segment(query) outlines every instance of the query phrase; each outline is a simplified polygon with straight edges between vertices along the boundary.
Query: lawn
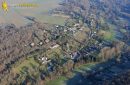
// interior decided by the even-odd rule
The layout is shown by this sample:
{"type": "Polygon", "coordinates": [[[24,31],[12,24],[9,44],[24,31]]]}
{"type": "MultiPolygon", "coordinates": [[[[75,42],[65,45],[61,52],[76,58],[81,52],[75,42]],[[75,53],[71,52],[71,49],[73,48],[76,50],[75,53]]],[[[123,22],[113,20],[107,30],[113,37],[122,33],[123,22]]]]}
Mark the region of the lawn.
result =
{"type": "Polygon", "coordinates": [[[92,68],[96,65],[95,61],[94,63],[90,63],[84,64],[77,68],[75,68],[75,71],[78,72],[83,72],[88,70],[92,70],[90,69],[92,68]]]}
{"type": "Polygon", "coordinates": [[[109,29],[111,30],[103,31],[105,30],[100,30],[99,35],[103,35],[104,40],[111,41],[113,41],[115,38],[115,33],[113,29],[109,29]]]}
{"type": "MultiPolygon", "coordinates": [[[[29,69],[34,69],[34,67],[39,67],[39,63],[34,59],[34,55],[35,56],[39,55],[38,52],[37,53],[30,55],[25,59],[21,62],[21,60],[19,64],[18,62],[18,65],[12,68],[12,71],[15,73],[19,73],[23,71],[23,67],[24,69],[25,67],[29,69]]],[[[59,47],[57,48],[55,48],[47,51],[46,53],[48,58],[49,58],[53,57],[54,53],[56,53],[60,55],[61,55],[61,48],[59,47]]]]}
{"type": "Polygon", "coordinates": [[[51,80],[51,83],[50,81],[46,82],[46,85],[65,85],[65,80],[66,82],[67,78],[63,76],[60,76],[60,77],[54,80],[51,80]]]}
{"type": "Polygon", "coordinates": [[[124,33],[128,32],[124,29],[121,29],[119,30],[123,33],[124,33]]]}
{"type": "Polygon", "coordinates": [[[101,24],[104,24],[105,22],[106,21],[102,18],[100,18],[101,24]]]}
{"type": "Polygon", "coordinates": [[[37,16],[37,19],[42,22],[46,23],[55,24],[64,25],[64,23],[67,18],[58,16],[53,16],[45,14],[37,16]]]}
{"type": "Polygon", "coordinates": [[[47,13],[49,12],[49,11],[53,9],[58,7],[59,5],[57,4],[61,1],[59,0],[42,0],[44,1],[40,1],[36,2],[39,4],[39,7],[34,9],[36,12],[34,14],[35,17],[40,21],[44,23],[56,24],[63,25],[64,25],[64,23],[67,18],[59,16],[53,16],[47,13]]]}
{"type": "Polygon", "coordinates": [[[46,50],[46,54],[48,58],[52,58],[53,57],[55,53],[59,55],[61,55],[61,48],[59,47],[51,49],[47,51],[46,50]]]}
{"type": "Polygon", "coordinates": [[[109,28],[111,28],[109,30],[105,32],[104,39],[109,41],[113,41],[115,38],[116,33],[115,32],[116,26],[115,26],[111,24],[109,24],[109,28]]]}
{"type": "Polygon", "coordinates": [[[83,31],[79,31],[75,33],[74,38],[79,41],[81,42],[85,40],[87,37],[86,33],[84,31],[82,32],[83,31]]]}
{"type": "Polygon", "coordinates": [[[106,31],[104,37],[104,39],[110,41],[114,40],[114,32],[110,31],[106,31]]]}
{"type": "Polygon", "coordinates": [[[31,57],[27,59],[25,59],[22,63],[21,61],[21,65],[20,63],[17,67],[13,68],[12,69],[14,73],[20,73],[23,69],[24,67],[29,68],[38,67],[40,65],[33,59],[35,58],[31,57]]]}
{"type": "MultiPolygon", "coordinates": [[[[66,85],[65,82],[70,78],[66,78],[65,76],[60,76],[59,78],[52,80],[50,81],[52,82],[48,81],[47,81],[45,85],[66,85]]],[[[94,67],[96,63],[89,63],[87,64],[82,65],[79,67],[75,68],[75,70],[73,71],[79,72],[83,72],[85,70],[92,70],[90,69],[94,67]]],[[[72,77],[77,74],[75,73],[71,73],[71,77],[72,77]]]]}
{"type": "Polygon", "coordinates": [[[0,23],[12,23],[19,27],[20,26],[26,25],[27,23],[31,23],[31,21],[24,18],[25,16],[29,16],[34,17],[39,21],[43,22],[42,23],[46,22],[44,23],[57,24],[63,25],[63,24],[66,19],[65,17],[59,17],[61,16],[54,17],[56,16],[50,16],[48,12],[53,9],[57,8],[59,6],[58,3],[62,0],[7,0],[7,1],[9,4],[10,5],[24,3],[29,3],[36,4],[39,6],[37,7],[29,7],[31,8],[23,7],[10,7],[8,13],[4,13],[2,9],[0,9],[1,13],[0,11],[0,23]]]}

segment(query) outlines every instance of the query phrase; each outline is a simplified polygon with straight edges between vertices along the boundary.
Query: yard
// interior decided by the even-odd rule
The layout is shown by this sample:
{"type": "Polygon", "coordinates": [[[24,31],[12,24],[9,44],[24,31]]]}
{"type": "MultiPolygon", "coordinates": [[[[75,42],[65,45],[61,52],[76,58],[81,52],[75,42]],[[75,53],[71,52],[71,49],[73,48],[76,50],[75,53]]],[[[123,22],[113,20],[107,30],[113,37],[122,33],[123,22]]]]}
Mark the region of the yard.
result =
{"type": "MultiPolygon", "coordinates": [[[[87,64],[82,65],[79,67],[75,68],[74,72],[73,72],[71,73],[71,77],[69,78],[71,78],[77,74],[75,72],[84,72],[86,70],[92,70],[90,69],[94,67],[96,63],[89,63],[87,64]]],[[[46,85],[66,85],[66,81],[70,79],[64,76],[61,76],[53,80],[50,81],[52,82],[48,81],[47,80],[46,85]]]]}
{"type": "Polygon", "coordinates": [[[29,57],[31,58],[26,59],[17,66],[18,67],[12,68],[12,71],[15,73],[21,73],[19,72],[23,71],[24,66],[25,67],[29,69],[33,69],[34,67],[38,67],[39,65],[40,64],[36,62],[33,57],[29,57]]]}

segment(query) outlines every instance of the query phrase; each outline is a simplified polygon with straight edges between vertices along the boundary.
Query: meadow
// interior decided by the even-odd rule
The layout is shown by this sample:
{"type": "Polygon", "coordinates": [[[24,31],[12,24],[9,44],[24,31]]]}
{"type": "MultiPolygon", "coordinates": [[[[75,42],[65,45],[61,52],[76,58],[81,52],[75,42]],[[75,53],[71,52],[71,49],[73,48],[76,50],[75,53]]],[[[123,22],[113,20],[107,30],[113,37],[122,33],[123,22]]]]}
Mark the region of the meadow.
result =
{"type": "MultiPolygon", "coordinates": [[[[63,25],[65,20],[67,19],[65,17],[55,16],[51,16],[49,13],[51,10],[56,8],[60,5],[58,3],[62,0],[10,0],[12,1],[7,0],[7,2],[9,6],[9,10],[8,12],[4,12],[0,6],[0,25],[2,23],[12,23],[16,25],[17,26],[22,26],[27,24],[31,22],[31,21],[28,20],[23,17],[28,16],[34,17],[39,21],[43,23],[58,24],[63,25]],[[20,4],[23,3],[28,3],[37,4],[38,6],[39,7],[34,7],[30,8],[26,7],[20,8],[22,7],[12,7],[12,5],[20,4]]],[[[0,5],[1,5],[2,1],[0,1],[0,5]]]]}

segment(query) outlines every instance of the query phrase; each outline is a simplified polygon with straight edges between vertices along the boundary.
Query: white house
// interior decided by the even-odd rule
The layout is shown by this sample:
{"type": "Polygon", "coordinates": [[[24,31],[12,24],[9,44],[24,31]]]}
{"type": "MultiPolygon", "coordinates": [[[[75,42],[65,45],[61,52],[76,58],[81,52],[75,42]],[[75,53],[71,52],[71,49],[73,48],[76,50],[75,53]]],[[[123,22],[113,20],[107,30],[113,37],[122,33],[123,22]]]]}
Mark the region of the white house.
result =
{"type": "Polygon", "coordinates": [[[57,44],[53,45],[49,48],[53,49],[59,47],[59,45],[57,44]]]}
{"type": "Polygon", "coordinates": [[[33,43],[29,44],[33,47],[35,46],[35,43],[33,43]]]}

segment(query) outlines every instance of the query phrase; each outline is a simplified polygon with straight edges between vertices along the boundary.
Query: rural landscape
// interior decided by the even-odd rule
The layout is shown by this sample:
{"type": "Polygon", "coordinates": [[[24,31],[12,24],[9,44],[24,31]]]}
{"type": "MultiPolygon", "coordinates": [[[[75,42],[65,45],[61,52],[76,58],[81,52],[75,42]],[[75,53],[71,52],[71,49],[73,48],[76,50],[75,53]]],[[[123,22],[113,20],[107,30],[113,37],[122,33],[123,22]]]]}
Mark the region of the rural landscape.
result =
{"type": "MultiPolygon", "coordinates": [[[[10,0],[6,0],[7,4],[9,7],[6,12],[0,8],[0,85],[130,85],[130,0],[22,0],[10,0]],[[38,5],[37,7],[19,7],[13,6],[19,3],[34,3],[38,5]]],[[[0,1],[0,5],[2,5],[2,1],[0,1]]]]}

